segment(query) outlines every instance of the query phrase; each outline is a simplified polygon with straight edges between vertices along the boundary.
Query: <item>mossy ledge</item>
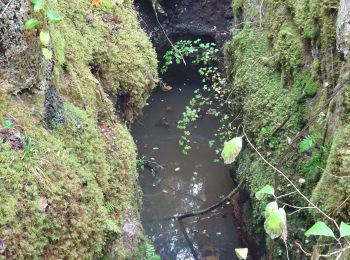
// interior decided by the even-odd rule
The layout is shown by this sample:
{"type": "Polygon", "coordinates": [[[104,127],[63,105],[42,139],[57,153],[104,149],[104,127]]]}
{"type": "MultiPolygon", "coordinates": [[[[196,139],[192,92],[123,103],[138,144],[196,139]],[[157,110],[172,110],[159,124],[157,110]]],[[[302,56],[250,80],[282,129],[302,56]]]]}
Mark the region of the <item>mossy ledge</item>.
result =
{"type": "MultiPolygon", "coordinates": [[[[241,21],[232,31],[234,37],[225,45],[226,69],[229,83],[228,87],[231,92],[231,108],[234,114],[242,113],[245,130],[256,147],[272,164],[276,164],[282,154],[289,145],[290,140],[303,128],[307,121],[322,105],[338,83],[349,78],[349,61],[343,60],[336,44],[336,29],[337,13],[340,6],[338,0],[320,0],[282,1],[278,0],[260,1],[240,1],[233,1],[235,14],[244,19],[242,27],[241,21]]],[[[310,126],[305,134],[311,136],[316,140],[313,148],[304,153],[296,146],[282,165],[282,169],[303,192],[325,211],[338,221],[350,222],[348,197],[350,187],[344,176],[349,176],[349,88],[347,84],[340,93],[332,102],[328,109],[319,114],[317,120],[310,126]]],[[[274,185],[274,171],[264,164],[253,150],[246,146],[239,157],[236,177],[239,181],[245,180],[247,189],[250,194],[253,211],[252,221],[247,217],[247,229],[264,237],[264,209],[268,201],[258,201],[253,195],[266,184],[274,185]]],[[[303,210],[288,217],[288,238],[287,243],[291,259],[298,259],[305,256],[295,245],[293,241],[305,241],[305,231],[318,220],[324,219],[314,211],[303,210]]],[[[283,243],[276,240],[273,249],[273,259],[285,259],[285,248],[283,243]]],[[[288,205],[309,206],[297,196],[292,195],[284,200],[288,205]]],[[[278,194],[286,194],[294,190],[281,177],[278,194]]],[[[325,241],[310,238],[308,244],[304,243],[305,249],[312,252],[312,246],[325,241]]],[[[318,253],[332,252],[331,246],[318,253]]],[[[266,248],[270,248],[270,240],[266,237],[266,248]]]]}
{"type": "Polygon", "coordinates": [[[0,128],[0,167],[0,240],[4,250],[0,258],[13,259],[94,259],[104,257],[111,259],[133,259],[134,255],[142,257],[147,240],[143,236],[138,214],[139,206],[136,165],[136,148],[126,124],[134,119],[144,105],[157,80],[157,65],[156,54],[146,34],[141,30],[131,1],[126,0],[122,5],[110,0],[103,0],[99,7],[92,6],[90,1],[47,1],[47,5],[64,16],[62,22],[54,26],[49,24],[44,17],[31,12],[30,0],[12,2],[0,23],[0,28],[6,30],[7,37],[14,41],[3,41],[0,50],[5,58],[0,60],[1,81],[0,86],[0,124],[8,123],[7,127],[0,128]],[[50,31],[54,56],[52,62],[45,61],[41,54],[38,32],[41,28],[50,31]],[[24,30],[24,21],[34,16],[40,20],[40,28],[29,31],[24,30]],[[22,72],[21,78],[15,76],[22,72]]]}

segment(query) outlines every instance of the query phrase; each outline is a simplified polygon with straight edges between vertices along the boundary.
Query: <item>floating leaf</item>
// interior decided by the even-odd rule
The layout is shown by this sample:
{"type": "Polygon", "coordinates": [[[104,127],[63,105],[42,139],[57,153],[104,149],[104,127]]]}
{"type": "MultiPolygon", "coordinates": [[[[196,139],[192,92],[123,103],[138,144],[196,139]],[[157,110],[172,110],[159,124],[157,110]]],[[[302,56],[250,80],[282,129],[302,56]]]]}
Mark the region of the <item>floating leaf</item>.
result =
{"type": "Polygon", "coordinates": [[[256,193],[255,195],[258,200],[261,200],[264,196],[266,194],[272,195],[273,197],[274,193],[274,188],[272,186],[268,185],[265,186],[257,192],[256,193]]]}
{"type": "Polygon", "coordinates": [[[50,50],[46,48],[42,48],[42,54],[44,55],[45,59],[50,60],[52,59],[52,55],[53,55],[52,51],[50,51],[50,50]]]}
{"type": "Polygon", "coordinates": [[[240,260],[244,260],[247,259],[248,253],[248,248],[237,248],[236,247],[235,252],[237,256],[240,260]]]}
{"type": "Polygon", "coordinates": [[[28,19],[30,20],[26,21],[25,26],[24,24],[25,29],[33,29],[38,23],[39,25],[39,21],[36,19],[28,19]]]}
{"type": "Polygon", "coordinates": [[[341,237],[350,236],[350,225],[347,224],[343,222],[341,222],[340,229],[340,235],[341,237]]]}
{"type": "Polygon", "coordinates": [[[47,13],[47,16],[51,23],[52,22],[54,24],[58,24],[62,19],[62,18],[59,13],[58,13],[55,11],[51,9],[48,9],[46,13],[47,13]]]}
{"type": "Polygon", "coordinates": [[[315,223],[310,229],[305,232],[305,236],[309,237],[310,235],[319,236],[326,236],[335,238],[335,236],[333,232],[324,222],[320,221],[319,221],[315,223]]]}
{"type": "Polygon", "coordinates": [[[50,34],[47,32],[45,32],[41,31],[40,34],[39,39],[40,37],[40,41],[42,45],[47,46],[49,44],[50,38],[50,34]]]}
{"type": "Polygon", "coordinates": [[[265,221],[264,226],[266,233],[273,239],[277,238],[281,236],[283,232],[285,224],[285,215],[284,209],[279,209],[278,211],[272,212],[270,213],[268,217],[265,221]]]}
{"type": "Polygon", "coordinates": [[[13,123],[10,119],[6,119],[3,124],[3,128],[14,128],[14,124],[13,123]]]}
{"type": "Polygon", "coordinates": [[[224,147],[222,151],[221,155],[224,160],[225,165],[226,164],[230,164],[234,162],[236,158],[239,154],[241,150],[242,146],[242,141],[243,137],[237,137],[227,142],[225,142],[224,147]]]}

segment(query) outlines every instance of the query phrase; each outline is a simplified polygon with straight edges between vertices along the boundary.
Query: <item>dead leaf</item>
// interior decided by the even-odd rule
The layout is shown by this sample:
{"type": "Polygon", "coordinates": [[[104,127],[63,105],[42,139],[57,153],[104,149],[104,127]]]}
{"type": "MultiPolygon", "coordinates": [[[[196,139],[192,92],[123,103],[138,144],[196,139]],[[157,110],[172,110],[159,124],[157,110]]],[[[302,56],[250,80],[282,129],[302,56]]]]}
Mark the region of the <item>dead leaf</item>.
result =
{"type": "Polygon", "coordinates": [[[99,7],[101,4],[102,0],[93,0],[91,1],[92,5],[92,6],[99,7]]]}

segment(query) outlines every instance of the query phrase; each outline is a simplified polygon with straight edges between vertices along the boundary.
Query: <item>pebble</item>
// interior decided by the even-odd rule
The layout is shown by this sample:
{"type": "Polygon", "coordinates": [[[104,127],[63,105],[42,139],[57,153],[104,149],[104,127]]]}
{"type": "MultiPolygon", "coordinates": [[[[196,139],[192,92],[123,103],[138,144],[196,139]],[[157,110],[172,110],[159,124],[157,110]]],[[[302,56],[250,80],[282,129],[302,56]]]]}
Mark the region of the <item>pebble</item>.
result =
{"type": "Polygon", "coordinates": [[[179,170],[182,168],[178,167],[176,169],[175,167],[175,172],[181,171],[179,170]]]}

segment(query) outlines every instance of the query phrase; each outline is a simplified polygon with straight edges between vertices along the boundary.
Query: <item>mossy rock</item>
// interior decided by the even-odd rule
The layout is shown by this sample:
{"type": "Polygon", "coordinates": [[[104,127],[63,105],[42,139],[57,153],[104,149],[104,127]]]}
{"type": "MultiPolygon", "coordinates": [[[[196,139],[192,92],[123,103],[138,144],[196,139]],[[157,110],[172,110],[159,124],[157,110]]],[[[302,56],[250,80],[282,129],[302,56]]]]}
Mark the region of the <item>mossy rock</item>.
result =
{"type": "MultiPolygon", "coordinates": [[[[5,253],[7,259],[35,259],[39,258],[60,259],[91,259],[100,257],[108,250],[119,252],[115,257],[126,257],[132,259],[143,235],[140,227],[132,239],[132,249],[123,243],[124,225],[130,219],[128,211],[137,212],[139,205],[135,194],[136,178],[136,147],[124,121],[131,122],[140,111],[158,79],[156,54],[146,34],[140,27],[131,1],[126,1],[122,4],[116,4],[109,0],[103,0],[99,7],[93,7],[90,1],[77,1],[47,1],[49,7],[59,12],[65,18],[57,25],[48,25],[52,41],[53,61],[47,66],[54,69],[45,80],[56,87],[49,90],[47,85],[39,92],[35,93],[25,90],[23,95],[11,97],[8,86],[0,85],[0,124],[11,121],[14,127],[8,132],[1,133],[0,158],[1,168],[0,203],[0,240],[6,246],[5,253]],[[121,92],[126,93],[129,98],[124,111],[117,111],[118,103],[118,96],[121,92]],[[116,112],[120,112],[121,117],[116,117],[116,112]]],[[[47,76],[40,65],[34,68],[38,74],[47,76]]],[[[138,216],[135,212],[134,220],[138,222],[138,216]]],[[[22,62],[23,66],[32,64],[22,62]]]]}

